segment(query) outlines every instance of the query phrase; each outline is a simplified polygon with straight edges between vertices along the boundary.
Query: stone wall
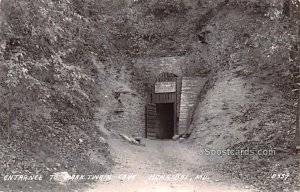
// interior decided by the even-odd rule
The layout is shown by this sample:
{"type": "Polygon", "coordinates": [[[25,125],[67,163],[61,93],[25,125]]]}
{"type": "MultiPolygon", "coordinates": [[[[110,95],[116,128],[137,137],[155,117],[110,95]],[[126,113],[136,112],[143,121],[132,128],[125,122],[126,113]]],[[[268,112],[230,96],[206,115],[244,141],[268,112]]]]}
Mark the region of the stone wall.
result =
{"type": "Polygon", "coordinates": [[[183,77],[182,84],[181,95],[180,108],[179,121],[178,134],[182,134],[186,133],[188,127],[191,119],[190,120],[192,114],[190,112],[192,108],[195,104],[197,99],[197,97],[203,88],[207,80],[207,78],[197,77],[183,77]]]}
{"type": "Polygon", "coordinates": [[[149,58],[139,58],[134,61],[134,65],[137,69],[142,70],[152,77],[155,77],[162,72],[167,72],[172,73],[178,76],[182,76],[182,66],[184,66],[186,60],[185,57],[181,57],[178,56],[174,57],[169,57],[149,58]]]}

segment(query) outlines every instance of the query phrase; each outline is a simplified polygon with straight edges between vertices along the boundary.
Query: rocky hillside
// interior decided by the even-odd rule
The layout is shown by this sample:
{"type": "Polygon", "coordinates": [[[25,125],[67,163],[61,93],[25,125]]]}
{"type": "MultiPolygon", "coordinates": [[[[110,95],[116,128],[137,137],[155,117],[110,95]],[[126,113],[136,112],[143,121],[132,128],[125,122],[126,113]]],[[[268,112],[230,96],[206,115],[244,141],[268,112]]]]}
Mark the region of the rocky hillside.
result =
{"type": "Polygon", "coordinates": [[[235,149],[276,150],[276,156],[234,156],[230,162],[224,164],[219,171],[245,181],[251,185],[257,186],[263,191],[294,191],[299,184],[299,161],[294,149],[296,102],[293,90],[294,84],[293,79],[295,62],[291,57],[289,48],[293,46],[294,33],[288,19],[282,13],[282,6],[265,6],[243,2],[244,3],[230,3],[217,12],[201,30],[205,35],[206,44],[199,45],[199,54],[215,69],[215,73],[211,74],[211,83],[207,91],[203,94],[199,105],[195,112],[194,121],[191,126],[193,130],[190,143],[201,151],[205,149],[235,149]],[[290,175],[287,180],[273,179],[272,175],[281,173],[290,175]]]}
{"type": "MultiPolygon", "coordinates": [[[[185,57],[182,75],[206,77],[210,80],[195,106],[193,122],[190,127],[191,135],[187,142],[192,147],[200,151],[206,148],[217,149],[264,148],[276,150],[276,155],[268,157],[232,157],[232,162],[221,165],[220,172],[240,179],[263,190],[270,191],[293,191],[299,184],[297,159],[292,147],[295,131],[295,106],[296,98],[293,92],[298,58],[296,53],[297,30],[294,12],[288,17],[287,7],[283,0],[262,1],[258,0],[118,0],[97,1],[93,0],[70,0],[66,1],[44,0],[31,1],[19,0],[2,0],[0,16],[0,148],[0,174],[27,173],[48,175],[54,172],[65,171],[71,173],[108,173],[113,165],[105,138],[108,130],[112,132],[140,136],[144,135],[144,107],[151,77],[137,62],[158,57],[185,57]],[[289,173],[289,177],[286,181],[269,179],[273,174],[289,173]]],[[[0,185],[0,190],[23,187],[25,191],[32,191],[31,184],[23,186],[5,183],[0,185]]],[[[54,184],[49,183],[42,190],[48,191],[54,184]]]]}

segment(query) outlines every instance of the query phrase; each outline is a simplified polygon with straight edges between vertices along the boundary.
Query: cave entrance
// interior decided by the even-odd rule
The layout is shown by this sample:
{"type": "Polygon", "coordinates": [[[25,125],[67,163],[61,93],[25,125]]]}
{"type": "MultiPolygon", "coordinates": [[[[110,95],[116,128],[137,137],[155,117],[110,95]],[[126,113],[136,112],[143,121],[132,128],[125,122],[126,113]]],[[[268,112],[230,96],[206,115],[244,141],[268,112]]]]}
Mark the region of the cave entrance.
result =
{"type": "Polygon", "coordinates": [[[156,104],[157,117],[158,123],[157,138],[160,139],[171,139],[174,135],[174,123],[175,125],[174,118],[174,103],[158,103],[160,104],[156,104]]]}
{"type": "Polygon", "coordinates": [[[179,103],[177,98],[180,93],[178,88],[179,80],[176,75],[169,73],[164,72],[157,77],[154,85],[152,85],[151,91],[149,94],[148,103],[146,106],[146,129],[145,134],[147,138],[154,139],[171,139],[178,131],[178,111],[179,103]]]}

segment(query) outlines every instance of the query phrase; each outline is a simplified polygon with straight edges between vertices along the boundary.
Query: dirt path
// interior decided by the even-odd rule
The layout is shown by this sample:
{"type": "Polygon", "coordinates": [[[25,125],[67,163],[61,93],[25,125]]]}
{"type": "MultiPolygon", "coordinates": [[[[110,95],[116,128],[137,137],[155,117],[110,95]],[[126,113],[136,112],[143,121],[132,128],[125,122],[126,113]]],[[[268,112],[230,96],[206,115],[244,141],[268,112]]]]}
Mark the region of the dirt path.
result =
{"type": "Polygon", "coordinates": [[[198,192],[202,191],[207,192],[248,192],[252,190],[243,189],[241,183],[237,184],[233,182],[229,185],[222,182],[218,182],[221,176],[216,173],[210,173],[201,171],[200,165],[204,167],[210,163],[200,158],[196,151],[181,143],[170,140],[143,140],[145,146],[137,146],[129,144],[118,139],[110,139],[109,143],[111,147],[111,152],[117,163],[112,173],[113,178],[107,182],[103,181],[99,181],[92,189],[87,190],[87,192],[160,192],[198,192]],[[127,178],[123,178],[124,174],[129,176],[127,178]],[[164,176],[164,178],[156,178],[164,176]]]}

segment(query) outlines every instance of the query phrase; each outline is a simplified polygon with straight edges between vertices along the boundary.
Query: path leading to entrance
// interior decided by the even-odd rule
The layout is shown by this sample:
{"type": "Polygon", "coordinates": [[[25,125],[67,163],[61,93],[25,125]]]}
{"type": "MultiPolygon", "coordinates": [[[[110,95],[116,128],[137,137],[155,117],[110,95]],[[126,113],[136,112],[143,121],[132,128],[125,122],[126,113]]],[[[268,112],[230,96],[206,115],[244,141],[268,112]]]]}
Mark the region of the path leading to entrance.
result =
{"type": "Polygon", "coordinates": [[[130,178],[114,178],[108,182],[100,181],[91,189],[90,189],[85,192],[169,192],[224,192],[248,192],[252,190],[242,188],[243,184],[237,181],[219,182],[222,178],[221,174],[210,172],[205,172],[200,167],[211,166],[207,160],[201,159],[196,150],[194,150],[184,144],[170,140],[143,140],[145,146],[138,146],[129,144],[118,139],[110,139],[109,143],[111,147],[111,152],[117,163],[112,173],[114,177],[125,175],[123,174],[136,175],[135,179],[130,180],[130,178]],[[175,181],[175,174],[180,174],[187,181],[175,181]],[[154,179],[153,175],[160,176],[169,176],[169,178],[161,178],[161,180],[153,180],[154,179]],[[150,178],[152,174],[152,180],[150,178]]]}

